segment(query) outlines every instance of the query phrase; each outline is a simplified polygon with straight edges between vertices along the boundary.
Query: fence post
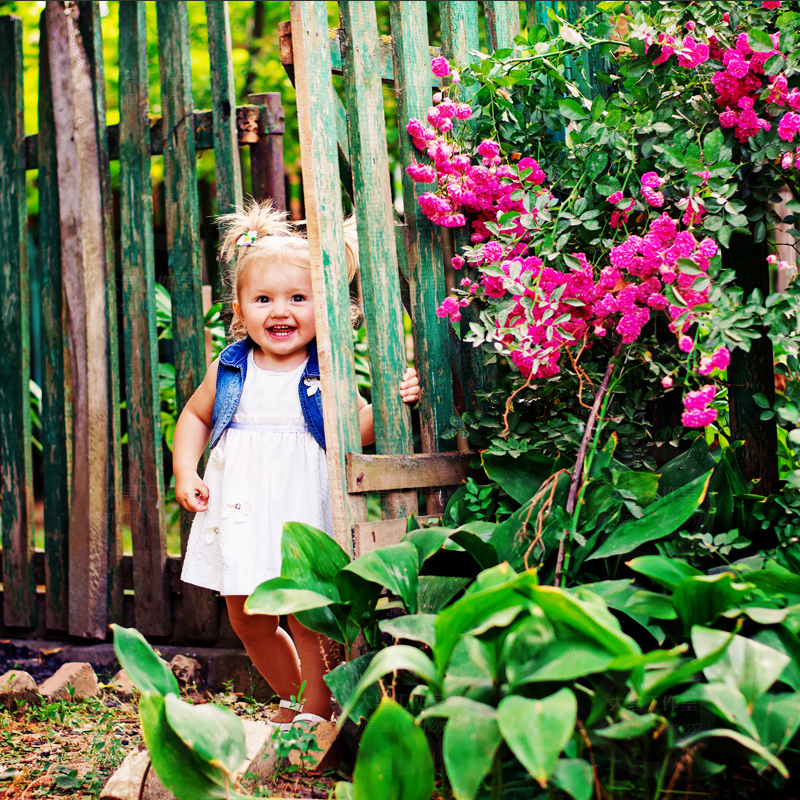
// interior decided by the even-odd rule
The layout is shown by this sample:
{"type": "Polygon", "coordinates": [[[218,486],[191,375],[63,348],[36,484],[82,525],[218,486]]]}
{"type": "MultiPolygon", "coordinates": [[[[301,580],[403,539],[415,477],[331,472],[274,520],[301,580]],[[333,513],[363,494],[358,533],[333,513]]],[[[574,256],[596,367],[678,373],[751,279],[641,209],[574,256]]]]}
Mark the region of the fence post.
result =
{"type": "Polygon", "coordinates": [[[487,41],[488,47],[492,50],[515,48],[514,40],[520,33],[519,4],[516,0],[484,0],[487,41]]]}
{"type": "Polygon", "coordinates": [[[2,534],[4,601],[4,622],[9,626],[35,627],[37,614],[33,562],[34,539],[29,377],[29,305],[27,271],[26,203],[23,98],[22,22],[17,16],[2,16],[0,20],[0,51],[8,55],[0,72],[0,296],[3,300],[0,313],[0,335],[5,351],[0,362],[0,467],[2,471],[2,534]]]}
{"type": "Polygon", "coordinates": [[[303,173],[303,181],[313,284],[329,474],[335,536],[340,545],[349,553],[353,552],[352,529],[355,523],[367,517],[364,496],[348,495],[346,480],[346,452],[361,450],[350,317],[350,302],[342,224],[343,215],[335,139],[330,134],[335,128],[335,97],[332,84],[326,8],[324,4],[295,1],[291,3],[292,42],[297,96],[297,106],[303,173]]]}
{"type": "Polygon", "coordinates": [[[64,316],[60,221],[54,112],[47,45],[47,15],[43,12],[40,17],[38,137],[39,239],[39,254],[41,273],[41,315],[43,356],[42,411],[41,415],[44,500],[46,599],[46,625],[54,630],[68,630],[68,590],[69,474],[67,435],[69,422],[65,392],[66,376],[64,358],[64,316]]]}
{"type": "MultiPolygon", "coordinates": [[[[448,322],[438,317],[436,309],[446,295],[440,234],[439,229],[422,212],[416,198],[429,187],[417,184],[404,172],[403,177],[403,197],[408,271],[412,306],[415,354],[422,387],[420,403],[421,436],[423,453],[453,450],[454,441],[442,439],[441,434],[448,427],[454,410],[448,322]]],[[[402,164],[410,164],[415,157],[410,139],[405,130],[410,118],[424,119],[431,100],[431,84],[430,71],[420,66],[428,63],[429,57],[426,10],[423,5],[394,0],[390,4],[393,44],[395,85],[401,158],[402,164]]],[[[427,514],[439,514],[444,510],[444,499],[441,490],[437,488],[427,491],[427,514]]]]}
{"type": "Polygon", "coordinates": [[[51,2],[46,6],[49,60],[55,120],[61,228],[61,246],[68,324],[69,358],[73,411],[73,456],[69,538],[69,633],[90,638],[105,638],[107,627],[107,595],[109,510],[108,417],[109,411],[105,244],[102,220],[103,206],[95,108],[88,62],[74,14],[62,2],[51,2]]]}
{"type": "Polygon", "coordinates": [[[281,94],[275,92],[248,95],[248,102],[261,106],[261,121],[259,125],[259,137],[257,143],[250,145],[250,156],[252,187],[252,195],[257,200],[271,199],[276,208],[286,210],[283,139],[284,112],[281,103],[281,94]],[[269,133],[264,132],[269,127],[269,133]]]}
{"type": "Polygon", "coordinates": [[[92,81],[99,169],[106,276],[105,275],[108,348],[108,457],[109,461],[108,484],[108,623],[122,621],[124,596],[121,572],[123,548],[121,517],[123,510],[120,398],[119,338],[117,308],[117,284],[115,262],[113,204],[110,176],[108,140],[106,125],[105,79],[100,9],[98,0],[79,0],[78,5],[78,25],[86,52],[92,81]]]}
{"type": "Polygon", "coordinates": [[[148,81],[145,7],[140,3],[122,3],[119,9],[120,42],[119,57],[121,253],[123,288],[125,363],[131,520],[136,627],[149,635],[162,635],[170,631],[169,599],[166,570],[167,555],[164,527],[163,457],[161,433],[155,298],[148,106],[148,81]]]}
{"type": "MultiPolygon", "coordinates": [[[[157,3],[158,45],[164,134],[165,194],[167,217],[167,239],[171,285],[175,367],[176,409],[181,411],[205,374],[204,328],[200,266],[196,158],[192,114],[193,109],[189,44],[188,13],[185,0],[157,3]]],[[[216,598],[211,591],[183,583],[183,611],[184,633],[189,637],[204,640],[216,640],[218,627],[216,598]]],[[[184,556],[194,514],[181,509],[181,554],[184,556]]]]}
{"type": "MultiPolygon", "coordinates": [[[[341,0],[340,5],[343,23],[349,42],[344,68],[350,154],[359,237],[359,249],[364,307],[372,369],[372,398],[376,447],[379,453],[413,453],[410,413],[400,398],[399,386],[406,363],[388,159],[381,83],[376,51],[379,40],[374,4],[341,0]]],[[[382,498],[383,517],[400,518],[418,513],[416,491],[391,492],[382,498]]]]}

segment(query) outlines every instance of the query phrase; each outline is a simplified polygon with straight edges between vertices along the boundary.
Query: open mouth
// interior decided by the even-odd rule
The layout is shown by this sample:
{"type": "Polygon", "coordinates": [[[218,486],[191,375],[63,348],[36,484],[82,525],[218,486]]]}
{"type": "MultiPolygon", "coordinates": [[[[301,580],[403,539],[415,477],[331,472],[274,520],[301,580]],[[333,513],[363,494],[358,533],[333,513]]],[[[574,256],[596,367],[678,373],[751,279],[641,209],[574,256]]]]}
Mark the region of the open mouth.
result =
{"type": "Polygon", "coordinates": [[[273,326],[268,329],[270,337],[278,339],[285,339],[290,337],[295,332],[296,328],[289,326],[273,326]]]}

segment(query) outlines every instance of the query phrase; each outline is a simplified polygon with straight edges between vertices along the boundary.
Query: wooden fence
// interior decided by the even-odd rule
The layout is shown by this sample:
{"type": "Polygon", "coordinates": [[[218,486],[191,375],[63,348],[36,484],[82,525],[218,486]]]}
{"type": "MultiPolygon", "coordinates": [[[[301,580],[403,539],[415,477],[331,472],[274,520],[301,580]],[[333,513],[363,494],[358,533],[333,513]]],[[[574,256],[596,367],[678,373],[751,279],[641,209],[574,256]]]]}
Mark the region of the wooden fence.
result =
{"type": "MultiPolygon", "coordinates": [[[[242,201],[238,147],[250,145],[254,195],[284,203],[280,138],[283,128],[279,97],[267,94],[236,108],[226,2],[206,2],[213,97],[211,113],[192,109],[186,2],[157,2],[162,118],[149,117],[144,4],[120,2],[120,124],[106,127],[99,3],[49,1],[41,17],[39,136],[23,135],[21,21],[0,17],[0,289],[3,299],[0,332],[7,349],[0,367],[0,463],[3,469],[2,532],[5,625],[103,639],[109,622],[126,620],[148,636],[214,642],[218,636],[220,602],[211,592],[179,583],[180,558],[166,555],[157,360],[150,170],[151,154],[164,153],[177,404],[180,411],[205,371],[195,151],[213,147],[220,212],[242,201]],[[34,551],[29,398],[25,182],[26,169],[38,169],[43,357],[44,553],[34,551]],[[126,398],[132,555],[123,555],[120,529],[122,490],[119,402],[121,384],[126,398]],[[110,197],[109,160],[120,159],[121,219],[116,243],[110,197]],[[117,293],[114,261],[121,260],[122,287],[117,293]],[[124,341],[124,369],[117,358],[119,335],[124,341]],[[46,618],[37,620],[37,587],[46,618]],[[122,330],[118,330],[117,297],[122,299],[122,330]]],[[[435,313],[445,294],[441,232],[418,211],[418,187],[403,175],[404,223],[394,219],[381,83],[394,85],[399,130],[413,117],[425,118],[433,87],[429,59],[443,52],[460,65],[473,60],[479,45],[479,4],[470,0],[440,1],[441,48],[430,48],[425,3],[390,2],[392,38],[379,36],[374,2],[341,1],[341,28],[329,32],[326,3],[291,2],[291,22],[280,27],[282,61],[296,85],[306,211],[313,269],[324,411],[336,539],[355,555],[398,540],[424,489],[430,516],[443,511],[442,487],[461,483],[472,453],[448,452],[454,444],[442,437],[454,411],[454,380],[470,410],[493,376],[435,313]],[[342,186],[353,199],[358,219],[362,285],[372,370],[377,455],[361,454],[342,225],[342,186]],[[422,381],[421,453],[414,454],[410,414],[396,392],[405,363],[401,296],[413,321],[416,364],[422,381]],[[382,522],[367,522],[365,492],[382,492],[382,522]],[[344,75],[345,103],[333,92],[332,71],[344,75]]],[[[542,14],[551,4],[484,1],[486,39],[490,48],[513,47],[522,15],[542,14]]],[[[412,159],[407,135],[400,133],[402,162],[412,159]]],[[[182,515],[181,540],[184,551],[192,515],[182,515]]]]}

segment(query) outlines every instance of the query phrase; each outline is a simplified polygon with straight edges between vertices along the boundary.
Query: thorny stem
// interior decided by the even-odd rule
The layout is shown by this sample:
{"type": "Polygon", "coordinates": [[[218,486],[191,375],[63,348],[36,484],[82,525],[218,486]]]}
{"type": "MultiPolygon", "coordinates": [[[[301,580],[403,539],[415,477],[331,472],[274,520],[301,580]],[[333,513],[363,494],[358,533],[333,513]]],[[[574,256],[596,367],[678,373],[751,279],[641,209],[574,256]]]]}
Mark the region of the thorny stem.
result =
{"type": "MultiPolygon", "coordinates": [[[[584,462],[588,445],[592,435],[600,407],[605,395],[624,344],[621,338],[615,348],[600,386],[595,396],[594,402],[588,418],[577,456],[576,462],[571,479],[566,507],[567,516],[572,516],[575,509],[578,488],[583,470],[584,462]]],[[[564,561],[566,539],[566,535],[559,544],[554,580],[554,587],[560,587],[562,570],[564,561]]]]}

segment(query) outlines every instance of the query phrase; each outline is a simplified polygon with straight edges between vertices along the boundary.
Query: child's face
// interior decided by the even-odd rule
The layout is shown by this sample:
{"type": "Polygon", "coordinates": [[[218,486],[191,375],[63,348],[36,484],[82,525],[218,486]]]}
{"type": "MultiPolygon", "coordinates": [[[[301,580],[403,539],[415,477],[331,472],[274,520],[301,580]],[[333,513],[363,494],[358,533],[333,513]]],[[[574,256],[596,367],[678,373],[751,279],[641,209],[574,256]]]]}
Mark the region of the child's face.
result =
{"type": "Polygon", "coordinates": [[[234,310],[244,323],[248,334],[259,347],[263,355],[262,366],[293,369],[305,359],[308,346],[316,334],[310,269],[288,264],[271,264],[263,268],[254,267],[239,287],[238,302],[234,302],[234,310]]]}

